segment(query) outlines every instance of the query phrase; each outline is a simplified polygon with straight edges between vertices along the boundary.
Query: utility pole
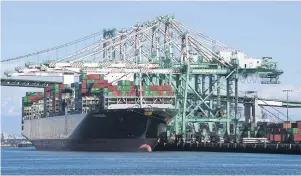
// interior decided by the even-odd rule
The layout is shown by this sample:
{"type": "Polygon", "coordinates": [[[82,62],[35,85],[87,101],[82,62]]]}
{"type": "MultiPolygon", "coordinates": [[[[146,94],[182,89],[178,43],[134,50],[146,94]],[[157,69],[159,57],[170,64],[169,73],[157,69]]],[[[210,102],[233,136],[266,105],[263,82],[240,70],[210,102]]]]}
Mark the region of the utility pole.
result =
{"type": "Polygon", "coordinates": [[[289,118],[288,111],[288,93],[291,92],[292,92],[292,90],[286,89],[285,89],[282,91],[287,93],[287,122],[288,120],[288,116],[289,118]]]}

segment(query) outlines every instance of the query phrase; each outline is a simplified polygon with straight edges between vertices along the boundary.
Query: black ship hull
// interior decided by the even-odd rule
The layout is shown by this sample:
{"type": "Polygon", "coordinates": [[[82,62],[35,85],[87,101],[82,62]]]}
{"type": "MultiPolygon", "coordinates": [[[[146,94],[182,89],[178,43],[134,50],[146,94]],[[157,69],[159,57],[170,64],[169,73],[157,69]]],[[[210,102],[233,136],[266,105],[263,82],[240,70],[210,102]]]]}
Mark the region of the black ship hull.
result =
{"type": "MultiPolygon", "coordinates": [[[[41,137],[32,139],[29,138],[25,135],[33,144],[38,150],[56,150],[79,151],[113,151],[122,152],[149,151],[154,148],[160,136],[165,130],[166,124],[176,116],[176,109],[170,109],[152,108],[148,109],[144,108],[138,108],[136,109],[111,109],[105,110],[95,113],[89,113],[85,114],[79,124],[71,131],[65,124],[65,132],[72,131],[64,138],[55,138],[49,139],[41,137]]],[[[68,121],[68,116],[63,116],[65,122],[68,121]]],[[[55,117],[50,117],[54,119],[55,117]]],[[[73,117],[73,119],[77,117],[73,117]]]]}

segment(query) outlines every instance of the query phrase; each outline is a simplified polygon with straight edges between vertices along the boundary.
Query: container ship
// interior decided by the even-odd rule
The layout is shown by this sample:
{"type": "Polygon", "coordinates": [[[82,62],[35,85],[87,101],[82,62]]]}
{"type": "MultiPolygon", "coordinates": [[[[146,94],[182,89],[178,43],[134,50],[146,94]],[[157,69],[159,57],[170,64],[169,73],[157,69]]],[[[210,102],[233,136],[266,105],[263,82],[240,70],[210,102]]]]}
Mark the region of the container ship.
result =
{"type": "Polygon", "coordinates": [[[133,77],[115,74],[114,73],[105,75],[99,74],[89,74],[81,73],[79,80],[75,83],[73,75],[64,75],[64,84],[57,84],[51,87],[45,88],[44,92],[27,92],[25,97],[22,97],[22,135],[32,142],[37,150],[100,151],[123,151],[127,152],[144,151],[151,151],[155,146],[159,138],[166,130],[167,125],[178,113],[175,107],[176,100],[175,91],[171,85],[162,84],[154,85],[147,85],[141,80],[135,82],[133,77]]]}

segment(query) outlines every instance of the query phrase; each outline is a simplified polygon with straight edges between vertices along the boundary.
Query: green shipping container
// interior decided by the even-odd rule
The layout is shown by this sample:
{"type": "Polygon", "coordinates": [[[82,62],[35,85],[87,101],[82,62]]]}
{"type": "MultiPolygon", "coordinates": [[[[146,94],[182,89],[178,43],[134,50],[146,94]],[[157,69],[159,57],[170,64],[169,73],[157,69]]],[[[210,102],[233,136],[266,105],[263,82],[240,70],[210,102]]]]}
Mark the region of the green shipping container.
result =
{"type": "Polygon", "coordinates": [[[122,91],[122,86],[118,85],[117,88],[118,91],[122,91]]]}
{"type": "Polygon", "coordinates": [[[122,90],[125,91],[130,91],[130,86],[122,86],[122,90]]]}
{"type": "Polygon", "coordinates": [[[144,89],[145,91],[149,91],[149,86],[146,86],[145,84],[144,89]]]}
{"type": "Polygon", "coordinates": [[[126,86],[130,86],[130,80],[125,80],[125,84],[126,86]]]}
{"type": "Polygon", "coordinates": [[[108,92],[108,88],[103,88],[103,92],[107,93],[108,92]]]}
{"type": "Polygon", "coordinates": [[[112,92],[108,92],[108,96],[113,96],[113,93],[112,92]]]}
{"type": "Polygon", "coordinates": [[[148,91],[144,91],[144,95],[146,96],[150,96],[150,92],[148,91]]]}
{"type": "Polygon", "coordinates": [[[100,75],[100,79],[103,80],[104,80],[105,76],[104,75],[100,75]]]}
{"type": "Polygon", "coordinates": [[[126,96],[126,91],[122,91],[122,96],[126,96]]]}
{"type": "Polygon", "coordinates": [[[83,72],[82,77],[83,81],[85,79],[87,79],[87,75],[84,73],[83,72]]]}
{"type": "Polygon", "coordinates": [[[163,96],[168,96],[167,91],[163,91],[163,96]]]}
{"type": "Polygon", "coordinates": [[[288,134],[293,134],[293,129],[292,128],[288,128],[287,130],[288,134]]]}
{"type": "Polygon", "coordinates": [[[70,97],[70,93],[68,93],[64,94],[68,97],[70,97]]]}
{"type": "Polygon", "coordinates": [[[100,89],[98,88],[92,88],[91,91],[91,93],[95,93],[100,92],[100,89]]]}
{"type": "Polygon", "coordinates": [[[55,84],[55,88],[58,88],[59,90],[59,84],[55,84]]]}
{"type": "Polygon", "coordinates": [[[124,80],[120,80],[119,82],[118,80],[118,85],[123,86],[125,85],[125,81],[124,80]]]}
{"type": "Polygon", "coordinates": [[[158,92],[156,91],[150,91],[150,95],[153,96],[158,96],[158,92]]]}
{"type": "Polygon", "coordinates": [[[95,80],[87,80],[87,82],[88,84],[95,83],[95,80]]]}
{"type": "Polygon", "coordinates": [[[293,128],[293,134],[298,134],[298,128],[293,128]]]}

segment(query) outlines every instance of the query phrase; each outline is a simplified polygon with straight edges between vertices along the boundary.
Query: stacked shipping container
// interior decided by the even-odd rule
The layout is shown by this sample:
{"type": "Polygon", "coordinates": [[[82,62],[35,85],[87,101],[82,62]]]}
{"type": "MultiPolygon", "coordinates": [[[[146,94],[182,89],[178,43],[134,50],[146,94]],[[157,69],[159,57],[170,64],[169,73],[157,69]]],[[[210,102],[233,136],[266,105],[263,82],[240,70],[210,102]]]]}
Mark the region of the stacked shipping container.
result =
{"type": "Polygon", "coordinates": [[[301,142],[301,122],[284,122],[283,124],[283,128],[272,129],[272,133],[270,136],[270,141],[275,142],[279,142],[286,141],[290,140],[296,142],[301,142]]]}
{"type": "Polygon", "coordinates": [[[114,97],[118,98],[122,98],[126,97],[128,103],[134,102],[133,99],[141,95],[145,97],[162,96],[168,97],[170,96],[174,97],[176,93],[174,89],[169,85],[155,85],[149,86],[143,84],[141,92],[139,86],[135,86],[133,81],[127,80],[122,80],[118,81],[116,86],[104,79],[104,75],[96,74],[88,74],[82,73],[79,82],[71,84],[57,84],[52,87],[46,88],[46,93],[40,92],[35,92],[27,93],[27,95],[24,99],[24,106],[32,106],[32,103],[37,101],[44,102],[45,96],[49,97],[47,103],[48,112],[59,112],[63,111],[63,106],[64,100],[69,100],[73,101],[75,106],[74,109],[77,110],[82,110],[89,109],[93,105],[99,105],[99,102],[106,97],[110,99],[112,105],[118,101],[114,97]]]}

